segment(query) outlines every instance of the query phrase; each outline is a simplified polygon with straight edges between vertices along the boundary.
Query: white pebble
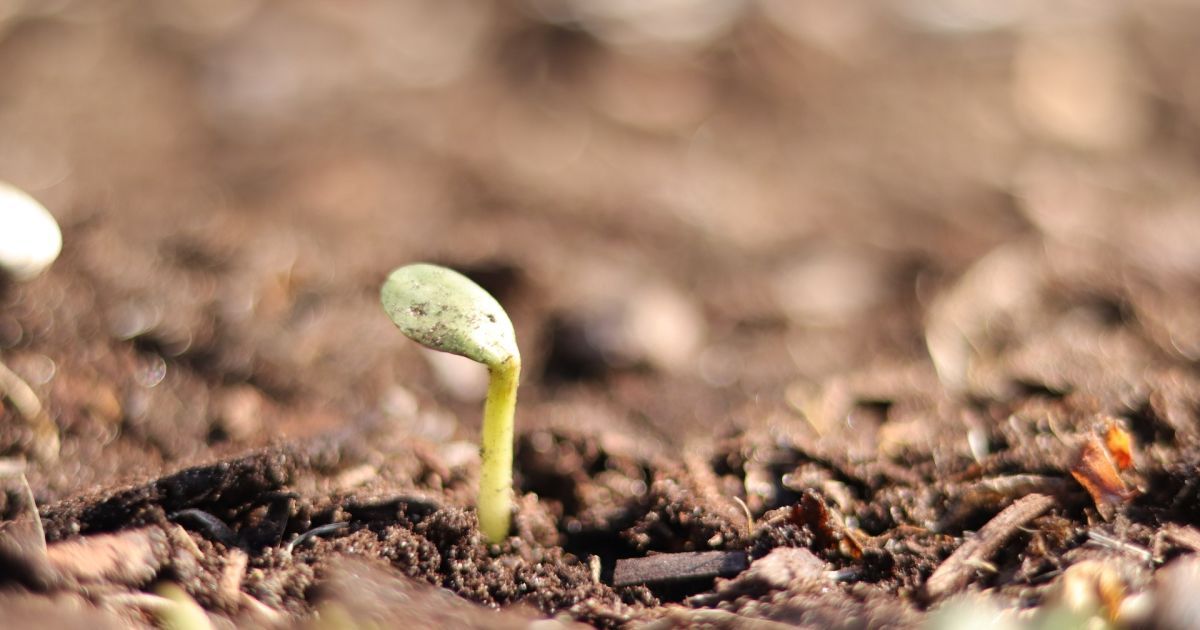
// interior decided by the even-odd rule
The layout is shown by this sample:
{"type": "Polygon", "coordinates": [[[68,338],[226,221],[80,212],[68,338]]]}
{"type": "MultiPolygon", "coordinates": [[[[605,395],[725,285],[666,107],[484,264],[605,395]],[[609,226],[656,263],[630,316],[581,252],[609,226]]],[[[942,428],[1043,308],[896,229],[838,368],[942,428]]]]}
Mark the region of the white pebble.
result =
{"type": "Polygon", "coordinates": [[[30,280],[43,272],[60,254],[62,242],[60,229],[53,217],[38,201],[11,185],[0,182],[0,267],[16,280],[30,280]]]}

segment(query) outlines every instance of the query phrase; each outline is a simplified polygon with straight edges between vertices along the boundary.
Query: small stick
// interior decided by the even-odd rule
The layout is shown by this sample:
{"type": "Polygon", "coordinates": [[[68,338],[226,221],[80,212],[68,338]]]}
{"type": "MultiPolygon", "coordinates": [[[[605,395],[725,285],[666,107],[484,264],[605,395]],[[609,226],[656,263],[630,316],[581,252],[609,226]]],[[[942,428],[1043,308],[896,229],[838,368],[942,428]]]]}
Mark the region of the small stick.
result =
{"type": "Polygon", "coordinates": [[[711,551],[709,552],[689,552],[660,554],[639,558],[630,558],[617,560],[613,576],[614,586],[627,586],[639,584],[664,584],[696,579],[734,576],[745,570],[749,565],[747,553],[739,551],[711,551]]]}
{"type": "Polygon", "coordinates": [[[1088,530],[1088,541],[1099,546],[1123,552],[1136,557],[1146,563],[1149,564],[1153,562],[1153,555],[1150,551],[1139,546],[1116,539],[1094,530],[1088,530]]]}
{"type": "Polygon", "coordinates": [[[168,519],[178,524],[198,531],[208,539],[222,544],[233,549],[240,546],[239,537],[227,524],[208,512],[194,508],[189,508],[169,514],[168,519]]]}
{"type": "Polygon", "coordinates": [[[1039,494],[1031,494],[1018,500],[995,516],[973,537],[968,539],[936,569],[924,586],[924,594],[928,600],[933,601],[960,590],[968,584],[977,569],[1004,546],[1007,541],[1024,525],[1048,510],[1056,503],[1052,497],[1039,494]]]}
{"type": "Polygon", "coordinates": [[[349,527],[349,523],[345,522],[337,522],[315,527],[299,535],[287,545],[286,550],[288,554],[291,554],[295,548],[303,544],[312,538],[325,535],[349,527]]]}

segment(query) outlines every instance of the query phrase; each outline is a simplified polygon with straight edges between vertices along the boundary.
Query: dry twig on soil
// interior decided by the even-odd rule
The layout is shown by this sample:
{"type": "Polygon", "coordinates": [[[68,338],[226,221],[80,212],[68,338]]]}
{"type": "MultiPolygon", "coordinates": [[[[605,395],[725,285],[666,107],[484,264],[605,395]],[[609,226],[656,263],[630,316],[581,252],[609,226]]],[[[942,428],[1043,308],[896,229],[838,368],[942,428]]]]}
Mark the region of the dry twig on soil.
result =
{"type": "Polygon", "coordinates": [[[924,593],[927,600],[934,601],[959,591],[969,583],[977,568],[988,561],[1022,526],[1050,509],[1057,502],[1051,496],[1038,494],[1031,494],[1015,502],[991,519],[974,537],[967,540],[936,569],[925,585],[924,593]]]}

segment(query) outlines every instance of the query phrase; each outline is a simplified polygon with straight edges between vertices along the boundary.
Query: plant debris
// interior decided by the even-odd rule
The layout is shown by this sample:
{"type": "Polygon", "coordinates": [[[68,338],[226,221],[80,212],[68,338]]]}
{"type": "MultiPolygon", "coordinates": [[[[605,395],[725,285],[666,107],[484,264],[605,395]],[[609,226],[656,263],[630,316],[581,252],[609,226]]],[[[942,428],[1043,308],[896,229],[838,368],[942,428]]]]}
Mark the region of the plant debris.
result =
{"type": "Polygon", "coordinates": [[[617,560],[613,575],[613,586],[656,585],[719,577],[728,577],[738,574],[749,566],[747,553],[738,551],[710,551],[708,552],[688,552],[657,554],[642,558],[629,558],[617,560]]]}
{"type": "Polygon", "coordinates": [[[1018,500],[995,516],[978,532],[963,542],[953,554],[940,564],[924,585],[924,595],[928,600],[935,601],[957,592],[967,585],[980,567],[985,566],[988,560],[996,553],[1026,524],[1049,510],[1056,502],[1051,496],[1032,494],[1018,500]]]}
{"type": "Polygon", "coordinates": [[[1111,520],[1117,506],[1130,500],[1134,495],[1122,479],[1104,443],[1093,436],[1083,443],[1070,473],[1091,496],[1098,511],[1105,520],[1111,520]]]}

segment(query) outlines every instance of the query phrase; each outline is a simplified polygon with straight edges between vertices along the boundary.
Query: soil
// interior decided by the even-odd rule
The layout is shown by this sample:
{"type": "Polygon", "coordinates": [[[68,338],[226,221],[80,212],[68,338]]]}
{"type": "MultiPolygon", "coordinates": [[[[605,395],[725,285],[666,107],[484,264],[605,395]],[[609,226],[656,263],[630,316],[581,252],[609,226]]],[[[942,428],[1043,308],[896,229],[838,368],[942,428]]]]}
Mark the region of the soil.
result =
{"type": "Polygon", "coordinates": [[[41,278],[0,284],[0,359],[34,389],[62,433],[57,458],[11,404],[0,408],[5,493],[0,493],[0,623],[17,627],[148,627],[165,607],[161,586],[176,582],[219,626],[346,627],[368,622],[429,627],[527,627],[535,620],[606,627],[920,627],[973,593],[1023,619],[1061,607],[1126,626],[1168,624],[1200,576],[1185,564],[1200,547],[1200,208],[1195,9],[1163,0],[1134,7],[986,10],[973,3],[699,2],[634,17],[593,13],[580,3],[360,2],[349,6],[265,1],[238,3],[19,2],[0,10],[0,176],[43,200],[63,226],[64,253],[41,278]],[[515,530],[503,544],[487,545],[474,526],[481,369],[424,352],[397,332],[378,306],[378,286],[392,267],[421,259],[458,268],[496,295],[514,320],[525,363],[518,413],[515,530]],[[725,575],[613,586],[619,560],[708,550],[745,554],[725,575]],[[36,529],[24,480],[41,512],[36,529]]]}

